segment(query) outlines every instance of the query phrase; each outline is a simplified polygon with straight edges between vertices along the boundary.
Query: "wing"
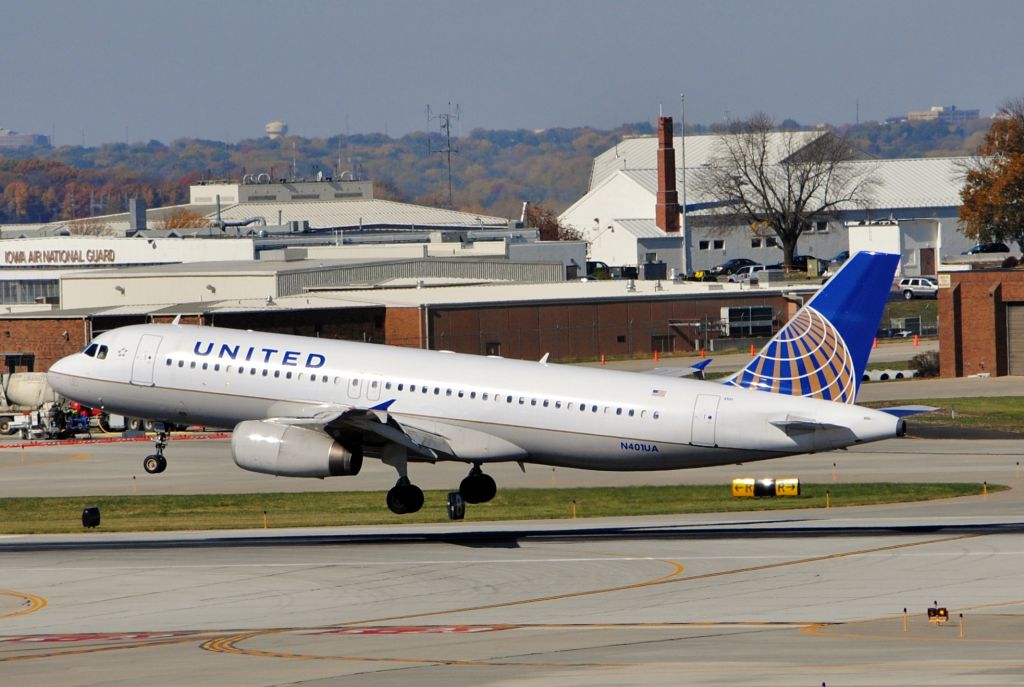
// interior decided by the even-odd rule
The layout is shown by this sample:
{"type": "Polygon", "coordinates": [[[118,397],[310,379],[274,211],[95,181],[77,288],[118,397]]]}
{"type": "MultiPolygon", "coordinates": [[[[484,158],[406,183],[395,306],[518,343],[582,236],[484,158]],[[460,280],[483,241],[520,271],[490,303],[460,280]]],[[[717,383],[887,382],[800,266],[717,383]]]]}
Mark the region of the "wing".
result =
{"type": "Polygon", "coordinates": [[[368,408],[335,406],[319,408],[316,414],[309,417],[272,418],[273,422],[319,428],[323,431],[366,447],[381,447],[390,442],[409,450],[409,459],[433,462],[444,459],[480,462],[525,459],[528,454],[524,449],[497,436],[449,423],[444,423],[421,418],[399,420],[389,411],[394,399],[368,408]]]}
{"type": "Polygon", "coordinates": [[[711,363],[712,359],[708,358],[692,365],[687,367],[660,367],[645,371],[642,373],[652,375],[683,378],[693,376],[703,380],[704,369],[711,363]]]}

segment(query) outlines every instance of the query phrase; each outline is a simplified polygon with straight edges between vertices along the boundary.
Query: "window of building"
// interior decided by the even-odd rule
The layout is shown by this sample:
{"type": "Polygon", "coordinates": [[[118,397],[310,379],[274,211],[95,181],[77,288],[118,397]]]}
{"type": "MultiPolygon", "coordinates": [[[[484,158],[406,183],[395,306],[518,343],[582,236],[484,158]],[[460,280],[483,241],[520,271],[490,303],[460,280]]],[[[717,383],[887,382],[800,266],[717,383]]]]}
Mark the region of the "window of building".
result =
{"type": "Polygon", "coordinates": [[[822,220],[816,222],[816,229],[818,233],[828,233],[830,229],[828,221],[822,220]]]}
{"type": "Polygon", "coordinates": [[[778,247],[778,242],[776,237],[766,237],[765,241],[767,247],[778,247]]]}
{"type": "Polygon", "coordinates": [[[751,238],[751,248],[761,248],[763,244],[763,240],[759,237],[751,238]]]}
{"type": "Polygon", "coordinates": [[[713,241],[713,250],[720,250],[724,249],[724,239],[717,239],[713,241]]]}
{"type": "Polygon", "coordinates": [[[710,240],[698,240],[698,250],[710,250],[710,240]]]}
{"type": "Polygon", "coordinates": [[[487,342],[485,345],[485,355],[494,356],[501,356],[501,342],[487,342]]]}

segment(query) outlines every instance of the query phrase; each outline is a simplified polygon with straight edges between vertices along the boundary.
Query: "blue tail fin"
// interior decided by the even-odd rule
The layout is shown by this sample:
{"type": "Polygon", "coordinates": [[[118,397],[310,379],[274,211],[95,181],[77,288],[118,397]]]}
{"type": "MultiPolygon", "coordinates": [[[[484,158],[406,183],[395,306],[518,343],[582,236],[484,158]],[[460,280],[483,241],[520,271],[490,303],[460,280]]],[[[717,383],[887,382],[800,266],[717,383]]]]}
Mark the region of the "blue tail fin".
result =
{"type": "Polygon", "coordinates": [[[723,383],[730,385],[788,395],[810,397],[846,403],[854,403],[882,313],[891,288],[899,256],[894,254],[860,252],[851,257],[829,281],[744,368],[723,383]]]}

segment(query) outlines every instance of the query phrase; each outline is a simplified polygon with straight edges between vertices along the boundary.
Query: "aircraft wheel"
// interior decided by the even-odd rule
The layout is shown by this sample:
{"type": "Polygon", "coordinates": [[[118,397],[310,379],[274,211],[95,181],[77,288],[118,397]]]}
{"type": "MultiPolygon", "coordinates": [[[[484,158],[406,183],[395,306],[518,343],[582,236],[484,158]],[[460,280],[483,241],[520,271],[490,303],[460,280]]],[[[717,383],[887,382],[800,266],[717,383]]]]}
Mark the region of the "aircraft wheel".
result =
{"type": "Polygon", "coordinates": [[[167,466],[167,460],[162,456],[154,454],[145,458],[143,465],[145,471],[150,474],[155,474],[163,472],[167,466]]]}
{"type": "Polygon", "coordinates": [[[389,510],[396,514],[404,514],[417,512],[422,508],[424,501],[424,496],[422,490],[417,486],[410,484],[404,485],[397,485],[387,492],[387,503],[389,510]]]}
{"type": "Polygon", "coordinates": [[[496,494],[496,484],[492,477],[483,473],[469,475],[460,483],[459,492],[465,502],[474,504],[487,502],[493,499],[496,494]]]}

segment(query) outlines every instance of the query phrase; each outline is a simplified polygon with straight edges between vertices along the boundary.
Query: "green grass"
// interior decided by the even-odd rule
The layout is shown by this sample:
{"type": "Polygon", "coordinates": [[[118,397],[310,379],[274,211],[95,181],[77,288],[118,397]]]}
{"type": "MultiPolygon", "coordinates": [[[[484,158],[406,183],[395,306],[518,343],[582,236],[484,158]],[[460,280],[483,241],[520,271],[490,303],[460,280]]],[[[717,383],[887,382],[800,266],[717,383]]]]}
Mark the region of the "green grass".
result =
{"type": "Polygon", "coordinates": [[[895,300],[887,302],[883,314],[881,326],[886,327],[891,319],[911,317],[920,317],[923,324],[929,325],[935,323],[937,319],[937,299],[914,299],[909,301],[903,300],[895,300]]]}
{"type": "MultiPolygon", "coordinates": [[[[925,405],[935,407],[939,410],[914,416],[907,422],[960,427],[985,428],[1012,431],[1024,431],[1024,396],[1010,396],[1008,397],[966,397],[899,401],[898,405],[925,405]]],[[[894,402],[873,402],[862,404],[871,407],[884,407],[894,405],[894,402]]]]}
{"type": "MultiPolygon", "coordinates": [[[[427,492],[424,509],[415,515],[395,516],[386,509],[383,492],[364,492],[135,496],[113,496],[0,499],[0,534],[81,532],[81,509],[97,505],[101,511],[101,531],[187,531],[262,527],[265,510],[270,528],[439,522],[447,521],[444,491],[427,492]]],[[[823,508],[827,490],[833,507],[927,500],[980,494],[982,485],[970,483],[868,483],[860,484],[804,484],[800,497],[765,499],[733,499],[729,485],[704,485],[561,489],[504,489],[490,503],[467,506],[466,521],[555,519],[571,519],[574,500],[578,517],[589,517],[767,510],[797,508],[823,508]]],[[[990,492],[1007,488],[997,485],[989,485],[990,492]]]]}

